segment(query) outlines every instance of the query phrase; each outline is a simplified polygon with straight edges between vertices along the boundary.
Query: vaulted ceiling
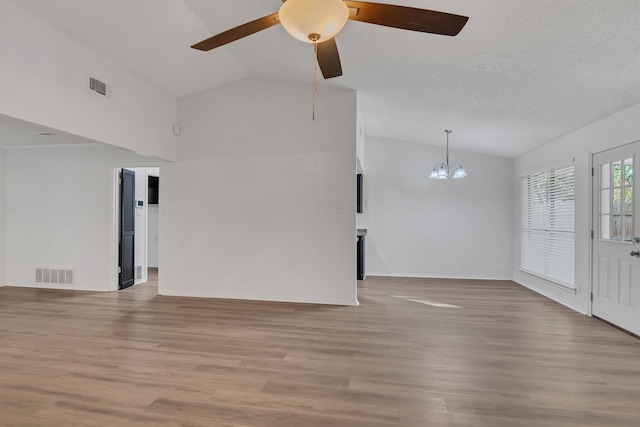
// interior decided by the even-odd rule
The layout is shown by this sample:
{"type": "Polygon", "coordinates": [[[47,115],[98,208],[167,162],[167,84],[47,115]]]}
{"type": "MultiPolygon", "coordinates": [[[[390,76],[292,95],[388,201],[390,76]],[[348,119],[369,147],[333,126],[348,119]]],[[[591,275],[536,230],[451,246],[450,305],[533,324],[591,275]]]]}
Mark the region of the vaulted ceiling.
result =
{"type": "MultiPolygon", "coordinates": [[[[337,38],[344,76],[320,82],[320,91],[325,85],[359,91],[366,134],[443,146],[445,128],[452,129],[451,148],[512,158],[640,101],[640,0],[482,0],[400,0],[393,3],[469,16],[469,22],[457,37],[438,36],[349,21],[337,38]]],[[[312,84],[313,48],[289,36],[279,25],[209,52],[190,50],[189,45],[241,24],[277,11],[281,0],[13,0],[18,5],[149,80],[173,96],[180,97],[251,76],[262,77],[312,84]]]]}

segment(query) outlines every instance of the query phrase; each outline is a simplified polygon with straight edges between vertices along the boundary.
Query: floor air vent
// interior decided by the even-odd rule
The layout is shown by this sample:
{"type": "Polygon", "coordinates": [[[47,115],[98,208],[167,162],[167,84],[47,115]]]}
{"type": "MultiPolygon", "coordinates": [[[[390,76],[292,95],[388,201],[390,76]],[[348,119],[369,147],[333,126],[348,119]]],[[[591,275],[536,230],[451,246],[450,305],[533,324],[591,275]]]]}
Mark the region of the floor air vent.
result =
{"type": "Polygon", "coordinates": [[[35,268],[35,284],[47,284],[70,285],[74,285],[74,270],[70,269],[61,269],[39,268],[35,268]]]}
{"type": "Polygon", "coordinates": [[[142,266],[137,266],[136,269],[136,280],[138,280],[142,279],[142,266]]]}

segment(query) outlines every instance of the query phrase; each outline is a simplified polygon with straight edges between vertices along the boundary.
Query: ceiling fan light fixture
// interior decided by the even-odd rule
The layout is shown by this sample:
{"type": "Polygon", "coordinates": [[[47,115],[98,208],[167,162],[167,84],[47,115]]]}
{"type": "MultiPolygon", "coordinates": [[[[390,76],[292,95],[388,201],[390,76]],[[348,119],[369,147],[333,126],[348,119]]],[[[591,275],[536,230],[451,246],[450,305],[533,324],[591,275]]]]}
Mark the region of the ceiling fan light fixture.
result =
{"type": "Polygon", "coordinates": [[[278,14],[280,22],[288,33],[298,40],[309,43],[316,43],[323,42],[332,38],[341,31],[348,19],[349,15],[349,9],[343,0],[286,0],[281,6],[278,14]]]}

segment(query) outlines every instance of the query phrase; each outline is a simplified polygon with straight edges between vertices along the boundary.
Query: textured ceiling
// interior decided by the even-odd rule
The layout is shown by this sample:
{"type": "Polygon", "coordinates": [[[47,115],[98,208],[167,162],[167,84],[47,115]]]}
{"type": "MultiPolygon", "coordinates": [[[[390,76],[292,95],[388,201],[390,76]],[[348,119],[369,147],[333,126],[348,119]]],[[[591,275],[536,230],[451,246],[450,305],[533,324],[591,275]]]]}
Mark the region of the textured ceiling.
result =
{"type": "MultiPolygon", "coordinates": [[[[444,146],[444,128],[454,129],[450,147],[512,158],[592,122],[640,102],[640,0],[483,0],[403,0],[392,3],[470,16],[469,22],[457,37],[429,35],[350,21],[336,38],[340,52],[344,75],[320,85],[354,89],[360,93],[366,134],[444,146]]],[[[251,76],[267,77],[310,84],[313,64],[312,46],[292,39],[280,25],[206,53],[191,50],[191,44],[246,22],[277,11],[280,0],[14,0],[18,4],[178,97],[251,76]]]]}

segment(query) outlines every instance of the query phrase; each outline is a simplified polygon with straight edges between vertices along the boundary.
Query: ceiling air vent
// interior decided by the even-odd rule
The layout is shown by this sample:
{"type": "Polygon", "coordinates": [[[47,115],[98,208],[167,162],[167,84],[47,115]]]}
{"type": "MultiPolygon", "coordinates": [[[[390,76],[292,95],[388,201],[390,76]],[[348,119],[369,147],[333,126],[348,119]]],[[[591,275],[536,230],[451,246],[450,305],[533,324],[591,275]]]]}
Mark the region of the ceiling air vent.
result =
{"type": "Polygon", "coordinates": [[[110,86],[103,82],[95,78],[91,77],[89,77],[89,89],[94,92],[103,96],[107,96],[107,97],[111,96],[111,90],[110,86]]]}

